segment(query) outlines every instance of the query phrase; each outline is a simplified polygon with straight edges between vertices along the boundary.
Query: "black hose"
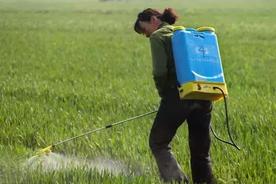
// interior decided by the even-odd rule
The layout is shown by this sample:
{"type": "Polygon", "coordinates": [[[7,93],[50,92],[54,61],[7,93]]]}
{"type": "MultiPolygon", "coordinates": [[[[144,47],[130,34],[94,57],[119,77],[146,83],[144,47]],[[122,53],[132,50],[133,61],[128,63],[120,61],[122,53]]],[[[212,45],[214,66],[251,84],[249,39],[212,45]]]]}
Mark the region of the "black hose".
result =
{"type": "Polygon", "coordinates": [[[223,95],[224,102],[225,108],[225,113],[226,123],[228,135],[230,139],[231,142],[226,141],[218,137],[217,135],[212,128],[211,126],[211,130],[216,139],[222,142],[230,145],[234,147],[239,150],[240,150],[240,149],[234,141],[231,134],[229,123],[228,112],[227,103],[224,91],[221,88],[217,87],[213,87],[213,89],[216,89],[220,90],[223,95]]]}

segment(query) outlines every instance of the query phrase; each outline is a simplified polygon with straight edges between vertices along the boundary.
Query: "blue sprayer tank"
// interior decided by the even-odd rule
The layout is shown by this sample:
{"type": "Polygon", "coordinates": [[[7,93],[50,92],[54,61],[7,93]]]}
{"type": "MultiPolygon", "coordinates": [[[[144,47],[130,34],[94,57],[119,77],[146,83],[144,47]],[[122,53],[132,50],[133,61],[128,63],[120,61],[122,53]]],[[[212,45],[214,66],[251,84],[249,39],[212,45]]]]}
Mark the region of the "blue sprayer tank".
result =
{"type": "Polygon", "coordinates": [[[179,93],[181,99],[196,99],[216,101],[224,97],[222,91],[227,95],[227,90],[222,67],[221,60],[217,38],[214,29],[210,27],[203,27],[196,29],[189,28],[185,28],[181,26],[176,26],[172,38],[172,45],[177,77],[177,81],[179,85],[179,93]],[[221,90],[218,90],[219,87],[221,90]]]}

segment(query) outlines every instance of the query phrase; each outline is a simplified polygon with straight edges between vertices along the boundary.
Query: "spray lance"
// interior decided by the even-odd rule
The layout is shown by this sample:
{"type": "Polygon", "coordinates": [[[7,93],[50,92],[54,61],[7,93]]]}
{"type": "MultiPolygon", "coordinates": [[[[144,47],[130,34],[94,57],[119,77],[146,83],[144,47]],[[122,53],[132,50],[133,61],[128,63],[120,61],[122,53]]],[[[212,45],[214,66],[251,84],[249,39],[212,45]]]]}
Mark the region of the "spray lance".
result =
{"type": "Polygon", "coordinates": [[[120,125],[133,120],[147,116],[157,112],[157,110],[156,110],[132,117],[124,120],[113,123],[110,124],[103,127],[88,131],[82,134],[62,140],[58,142],[52,144],[44,148],[37,151],[36,154],[38,156],[45,155],[45,154],[47,155],[52,152],[53,149],[57,146],[70,141],[86,136],[95,132],[96,132],[110,128],[116,126],[120,125]]]}

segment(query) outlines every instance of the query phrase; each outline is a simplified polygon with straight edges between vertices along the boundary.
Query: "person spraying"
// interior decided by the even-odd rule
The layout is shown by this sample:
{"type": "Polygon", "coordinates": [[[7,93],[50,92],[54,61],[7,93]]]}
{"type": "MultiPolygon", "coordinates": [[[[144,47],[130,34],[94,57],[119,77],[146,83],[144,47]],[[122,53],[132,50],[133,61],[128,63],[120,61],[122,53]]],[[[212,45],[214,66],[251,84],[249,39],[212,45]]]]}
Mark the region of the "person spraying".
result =
{"type": "Polygon", "coordinates": [[[212,171],[210,153],[211,138],[210,137],[210,128],[212,105],[212,101],[206,100],[180,99],[177,87],[176,71],[174,62],[171,39],[174,31],[174,26],[172,26],[176,21],[178,17],[174,9],[166,8],[162,13],[155,9],[147,8],[138,14],[137,19],[134,25],[134,30],[138,33],[143,35],[149,38],[152,57],[152,69],[153,79],[159,95],[161,99],[158,111],[153,123],[150,133],[149,140],[149,145],[158,167],[161,179],[166,182],[179,182],[188,183],[189,179],[183,171],[175,158],[171,149],[170,143],[175,135],[178,127],[186,121],[188,125],[190,155],[190,159],[192,174],[192,179],[194,183],[202,183],[213,184],[215,181],[212,171]]]}

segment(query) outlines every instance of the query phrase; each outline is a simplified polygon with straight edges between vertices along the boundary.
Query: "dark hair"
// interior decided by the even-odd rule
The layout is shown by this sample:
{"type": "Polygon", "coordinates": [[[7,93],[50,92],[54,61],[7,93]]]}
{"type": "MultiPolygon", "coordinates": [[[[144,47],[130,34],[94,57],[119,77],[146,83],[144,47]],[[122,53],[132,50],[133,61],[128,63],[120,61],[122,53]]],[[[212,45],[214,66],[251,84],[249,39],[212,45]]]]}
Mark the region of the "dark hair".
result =
{"type": "Polygon", "coordinates": [[[164,9],[163,13],[161,13],[157,10],[155,9],[147,8],[138,14],[137,19],[135,22],[134,26],[134,30],[139,34],[143,32],[142,28],[140,26],[139,21],[145,21],[149,22],[152,16],[155,16],[159,19],[164,22],[166,22],[171,25],[174,24],[178,17],[176,13],[172,8],[168,8],[164,9]]]}

